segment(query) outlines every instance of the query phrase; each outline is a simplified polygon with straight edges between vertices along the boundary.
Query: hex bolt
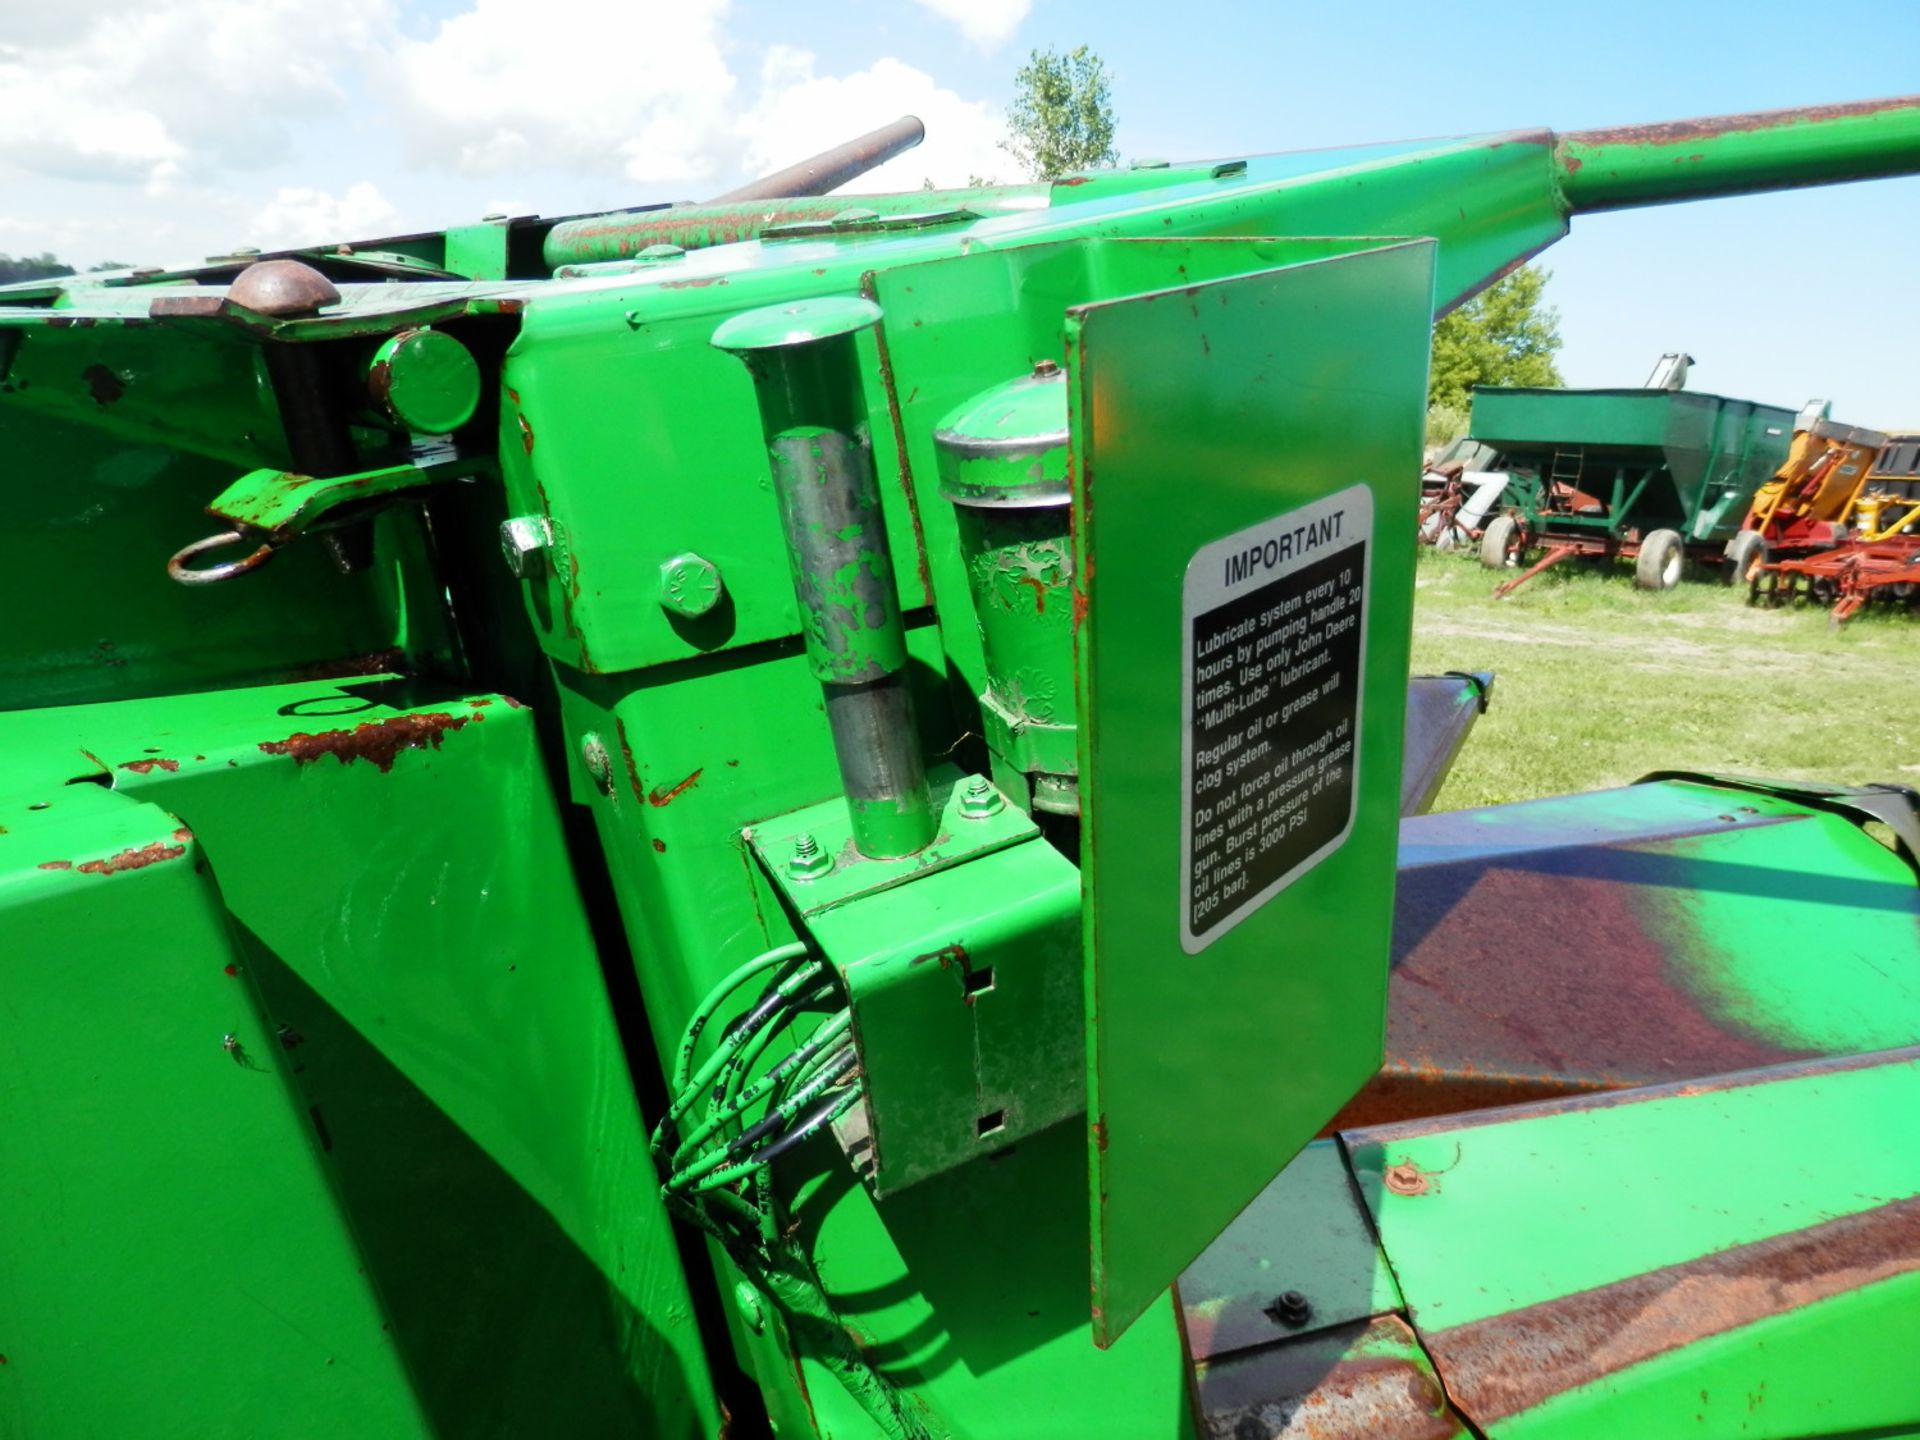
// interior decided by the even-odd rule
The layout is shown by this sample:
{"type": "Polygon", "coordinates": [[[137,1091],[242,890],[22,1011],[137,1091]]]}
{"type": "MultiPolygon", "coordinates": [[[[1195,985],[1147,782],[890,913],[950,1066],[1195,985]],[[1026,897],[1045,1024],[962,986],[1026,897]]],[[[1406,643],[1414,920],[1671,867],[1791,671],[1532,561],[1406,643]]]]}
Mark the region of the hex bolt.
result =
{"type": "Polygon", "coordinates": [[[672,557],[660,566],[659,600],[663,608],[670,613],[688,618],[698,618],[712,612],[724,597],[725,587],[720,571],[713,563],[696,553],[687,552],[672,557]]]}
{"type": "Polygon", "coordinates": [[[1276,1323],[1291,1329],[1300,1329],[1312,1319],[1312,1306],[1302,1293],[1296,1290],[1288,1290],[1277,1297],[1265,1312],[1276,1323]]]}
{"type": "Polygon", "coordinates": [[[1000,812],[1005,806],[1004,798],[987,778],[975,776],[963,786],[958,810],[963,819],[982,820],[1000,812]]]}
{"type": "Polygon", "coordinates": [[[584,766],[590,776],[603,793],[612,793],[613,768],[610,754],[604,742],[597,732],[587,732],[581,740],[581,757],[584,766]]]}
{"type": "Polygon", "coordinates": [[[821,849],[814,835],[809,832],[798,835],[794,840],[793,853],[786,866],[788,875],[796,881],[811,881],[825,875],[833,869],[833,857],[821,849]]]}
{"type": "Polygon", "coordinates": [[[552,527],[544,516],[517,516],[503,522],[499,532],[503,555],[510,571],[516,579],[534,579],[549,573],[552,542],[552,527]]]}

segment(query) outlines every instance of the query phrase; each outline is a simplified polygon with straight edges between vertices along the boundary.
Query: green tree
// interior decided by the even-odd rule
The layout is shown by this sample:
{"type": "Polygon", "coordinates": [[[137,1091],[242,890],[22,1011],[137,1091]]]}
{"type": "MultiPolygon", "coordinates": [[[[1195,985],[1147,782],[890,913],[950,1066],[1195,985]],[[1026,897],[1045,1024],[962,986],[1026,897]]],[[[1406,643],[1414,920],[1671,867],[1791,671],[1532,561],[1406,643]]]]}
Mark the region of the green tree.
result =
{"type": "Polygon", "coordinates": [[[1050,49],[1033,51],[1015,77],[1016,96],[1008,111],[1009,138],[1000,144],[1035,180],[1052,180],[1081,170],[1113,165],[1118,157],[1113,145],[1114,123],[1105,63],[1084,44],[1065,54],[1050,49]]]}
{"type": "Polygon", "coordinates": [[[0,284],[5,284],[68,276],[75,273],[72,267],[59,261],[49,252],[36,256],[14,257],[0,253],[0,284]]]}
{"type": "Polygon", "coordinates": [[[1564,383],[1553,361],[1561,345],[1558,311],[1542,303],[1542,292],[1551,272],[1529,266],[1512,273],[1439,321],[1434,327],[1429,405],[1434,409],[1466,411],[1473,385],[1556,386],[1564,383]]]}

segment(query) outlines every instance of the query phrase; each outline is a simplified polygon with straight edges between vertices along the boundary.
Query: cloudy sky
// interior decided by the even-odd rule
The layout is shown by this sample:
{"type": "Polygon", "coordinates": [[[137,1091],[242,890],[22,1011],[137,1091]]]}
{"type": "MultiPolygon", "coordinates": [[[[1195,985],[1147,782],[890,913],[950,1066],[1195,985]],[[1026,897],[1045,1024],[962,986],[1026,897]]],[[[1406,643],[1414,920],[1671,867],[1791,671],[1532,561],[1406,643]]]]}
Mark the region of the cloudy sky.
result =
{"type": "MultiPolygon", "coordinates": [[[[1111,65],[1122,156],[1183,159],[1545,124],[1566,128],[1893,94],[1920,89],[1920,0],[1614,1],[1574,5],[1370,0],[1364,5],[1198,0],[1173,8],[1100,0],[672,0],[92,0],[70,7],[0,0],[0,253],[53,252],[72,262],[172,263],[230,250],[439,227],[498,210],[560,214],[711,194],[909,111],[927,121],[928,142],[862,183],[875,190],[1016,174],[997,145],[1013,72],[1031,47],[1091,43],[1111,65]]],[[[1920,180],[1592,218],[1547,257],[1574,384],[1638,384],[1660,351],[1683,347],[1697,356],[1696,386],[1786,404],[1829,394],[1843,419],[1920,426],[1920,366],[1893,332],[1909,329],[1919,288],[1920,180]]]]}

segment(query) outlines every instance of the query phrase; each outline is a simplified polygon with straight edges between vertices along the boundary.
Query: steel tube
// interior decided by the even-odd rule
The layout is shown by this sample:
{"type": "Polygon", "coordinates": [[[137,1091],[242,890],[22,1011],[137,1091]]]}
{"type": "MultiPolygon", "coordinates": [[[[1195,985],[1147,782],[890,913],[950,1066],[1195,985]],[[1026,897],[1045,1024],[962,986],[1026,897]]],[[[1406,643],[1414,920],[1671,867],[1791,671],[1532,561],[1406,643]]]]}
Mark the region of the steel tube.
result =
{"type": "Polygon", "coordinates": [[[926,128],[920,118],[906,114],[895,121],[715,197],[707,203],[716,204],[796,196],[822,196],[922,143],[926,128]]]}
{"type": "Polygon", "coordinates": [[[936,826],[906,678],[907,643],[867,428],[854,336],[879,318],[879,308],[865,301],[842,298],[803,302],[740,315],[720,326],[713,343],[742,357],[754,379],[809,665],[820,683],[857,849],[871,858],[894,858],[919,852],[932,840],[936,826]]]}
{"type": "Polygon", "coordinates": [[[830,220],[853,205],[886,216],[963,210],[979,216],[1019,213],[1047,207],[1053,187],[1048,183],[940,191],[913,191],[859,196],[785,197],[758,201],[733,201],[582,217],[557,224],[543,242],[543,260],[548,267],[629,258],[651,245],[669,244],[688,250],[752,240],[771,226],[830,220]]]}
{"type": "Polygon", "coordinates": [[[1563,133],[1554,139],[1555,174],[1570,214],[1867,179],[1920,172],[1920,94],[1896,98],[1563,133]]]}

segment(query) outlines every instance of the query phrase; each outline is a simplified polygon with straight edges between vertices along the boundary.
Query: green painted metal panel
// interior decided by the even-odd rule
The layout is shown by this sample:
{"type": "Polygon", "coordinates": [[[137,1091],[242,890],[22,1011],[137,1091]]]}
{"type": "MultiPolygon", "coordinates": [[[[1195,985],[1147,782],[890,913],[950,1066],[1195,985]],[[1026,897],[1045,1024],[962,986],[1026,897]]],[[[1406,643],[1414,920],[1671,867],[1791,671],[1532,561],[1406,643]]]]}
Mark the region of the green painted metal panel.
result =
{"type": "MultiPolygon", "coordinates": [[[[1088,1344],[1084,1194],[1086,1155],[1081,1127],[1069,1121],[1022,1142],[997,1158],[975,1162],[874,1204],[837,1155],[822,1158],[793,1199],[793,1210],[836,1311],[881,1374],[907,1392],[935,1431],[958,1440],[1047,1440],[1084,1435],[1182,1440],[1196,1432],[1189,1396],[1191,1374],[1171,1297],[1163,1294],[1110,1350],[1088,1344]]],[[[803,1362],[818,1434],[865,1436],[839,1386],[809,1359],[803,1362]]]]}
{"type": "MultiPolygon", "coordinates": [[[[532,712],[490,694],[430,700],[415,683],[390,678],[345,685],[314,683],[26,713],[0,720],[0,747],[57,786],[69,777],[98,778],[163,805],[193,827],[234,928],[238,971],[259,986],[324,1149],[332,1186],[326,1213],[352,1230],[381,1303],[419,1406],[437,1431],[478,1436],[630,1427],[661,1436],[710,1435],[719,1423],[713,1389],[671,1227],[661,1206],[605,981],[534,745],[532,712]]],[[[280,1163],[264,1148],[253,1163],[280,1163]]]]}
{"type": "Polygon", "coordinates": [[[1632,1104],[1601,1098],[1495,1112],[1449,1125],[1440,1120],[1347,1134],[1354,1167],[1416,1321],[1425,1330],[1457,1326],[1920,1193],[1920,1160],[1906,1148],[1877,1141],[1912,1113],[1920,1061],[1908,1059],[1687,1093],[1623,1092],[1632,1104]],[[1432,1181],[1411,1195],[1386,1186],[1387,1170],[1412,1164],[1432,1181]],[[1765,1153],[1769,1184],[1749,1184],[1753,1154],[1765,1153]]]}
{"type": "Polygon", "coordinates": [[[1637,1091],[1348,1133],[1354,1168],[1416,1325],[1462,1410],[1493,1436],[1655,1433],[1889,1433],[1920,1424],[1920,1382],[1895,1368],[1886,1334],[1893,1317],[1910,1310],[1920,1269],[1920,1157],[1889,1137],[1907,1132],[1920,1097],[1920,1051],[1911,1048],[1637,1091]],[[1837,1386],[1830,1365],[1857,1351],[1864,1372],[1837,1386]],[[1781,1387],[1776,1411],[1765,1407],[1776,1378],[1781,1387]]]}
{"type": "Polygon", "coordinates": [[[1911,1273],[1694,1342],[1683,1354],[1625,1372],[1615,1379],[1570,1390],[1485,1428],[1491,1440],[1612,1440],[1613,1436],[1683,1434],[1703,1440],[1799,1440],[1819,1436],[1892,1437],[1920,1434],[1920,1376],[1915,1370],[1912,1340],[1920,1302],[1920,1274],[1911,1273]]]}
{"type": "Polygon", "coordinates": [[[866,1087],[871,1149],[858,1158],[879,1197],[995,1153],[1083,1111],[1085,1098],[1081,1026],[1080,889],[1077,869],[1043,841],[1032,840],[940,872],[911,886],[887,890],[810,918],[808,932],[845,977],[866,1087]]]}
{"type": "Polygon", "coordinates": [[[1411,591],[1411,552],[1395,539],[1412,525],[1413,490],[1402,482],[1418,461],[1432,276],[1429,247],[1409,244],[1072,311],[1075,478],[1074,536],[1083,718],[1081,730],[1095,1338],[1108,1344],[1253,1197],[1378,1065],[1381,1049],[1411,591]],[[1220,548],[1263,556],[1303,516],[1325,550],[1277,584],[1235,573],[1220,548]],[[1288,853],[1259,839],[1266,816],[1307,822],[1319,849],[1271,883],[1255,857],[1288,853]],[[1217,642],[1235,646],[1237,690],[1223,701],[1172,677],[1207,675],[1217,642]],[[1201,919],[1201,878],[1228,874],[1245,859],[1234,917],[1201,919]],[[1195,585],[1213,586],[1221,565],[1233,597],[1197,614],[1195,585]],[[1210,840],[1208,808],[1218,805],[1226,840],[1210,840]]]}
{"type": "Polygon", "coordinates": [[[286,552],[238,585],[196,588],[175,584],[166,575],[166,558],[181,545],[224,527],[203,511],[238,475],[230,466],[158,444],[124,441],[98,428],[0,404],[0,450],[8,456],[3,480],[16,548],[0,586],[0,600],[12,614],[35,614],[33,626],[10,626],[0,638],[0,710],[155,694],[187,686],[264,682],[318,669],[346,675],[392,667],[403,650],[422,660],[445,652],[444,629],[438,607],[421,603],[433,584],[414,517],[396,514],[377,521],[377,566],[358,575],[340,575],[319,543],[286,552]]]}
{"type": "Polygon", "coordinates": [[[145,1440],[252,1434],[432,1435],[350,1226],[336,1208],[315,1125],[287,1072],[274,1026],[236,947],[200,841],[165,809],[92,784],[30,786],[12,774],[0,810],[0,957],[0,1220],[11,1240],[0,1250],[0,1432],[10,1436],[138,1436],[145,1440]]]}

